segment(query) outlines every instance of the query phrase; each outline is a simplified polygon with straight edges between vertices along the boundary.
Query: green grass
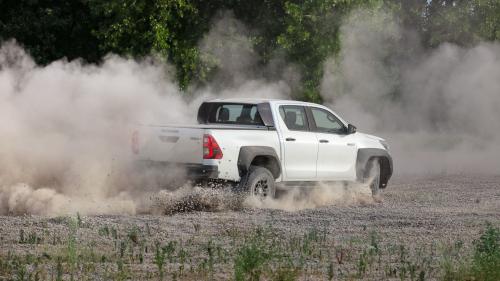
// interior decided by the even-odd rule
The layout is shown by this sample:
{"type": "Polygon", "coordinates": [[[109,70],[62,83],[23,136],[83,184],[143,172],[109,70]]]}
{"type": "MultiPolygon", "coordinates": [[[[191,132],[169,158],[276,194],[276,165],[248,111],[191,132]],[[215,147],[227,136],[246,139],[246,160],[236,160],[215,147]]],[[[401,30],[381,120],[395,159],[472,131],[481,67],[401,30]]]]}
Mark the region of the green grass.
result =
{"type": "MultiPolygon", "coordinates": [[[[487,223],[483,232],[479,238],[473,243],[474,249],[473,255],[468,258],[456,258],[459,254],[457,250],[448,251],[442,260],[443,275],[441,280],[446,281],[496,281],[500,280],[500,230],[498,227],[494,227],[491,223],[487,223]]],[[[462,246],[456,245],[456,249],[462,246]]]]}
{"type": "Polygon", "coordinates": [[[37,228],[29,231],[21,230],[16,242],[20,249],[0,254],[0,280],[93,280],[97,278],[108,280],[218,280],[222,279],[247,280],[377,280],[391,279],[396,280],[491,281],[500,279],[500,230],[492,224],[487,224],[475,241],[436,241],[420,245],[394,242],[390,238],[368,229],[350,237],[336,237],[325,229],[312,228],[301,233],[291,233],[268,226],[254,228],[246,231],[236,228],[227,228],[218,235],[208,235],[199,227],[181,237],[168,237],[152,229],[149,224],[128,226],[100,225],[93,228],[83,217],[60,219],[66,234],[61,236],[59,232],[37,228]]]}
{"type": "Polygon", "coordinates": [[[472,263],[472,274],[475,278],[475,280],[480,280],[489,281],[500,280],[500,229],[494,227],[490,224],[488,224],[485,231],[475,243],[475,251],[472,263]]]}
{"type": "Polygon", "coordinates": [[[234,268],[235,280],[240,281],[246,280],[253,281],[260,280],[263,272],[268,268],[273,254],[267,244],[261,232],[258,230],[256,235],[252,237],[237,250],[234,262],[234,268]]]}

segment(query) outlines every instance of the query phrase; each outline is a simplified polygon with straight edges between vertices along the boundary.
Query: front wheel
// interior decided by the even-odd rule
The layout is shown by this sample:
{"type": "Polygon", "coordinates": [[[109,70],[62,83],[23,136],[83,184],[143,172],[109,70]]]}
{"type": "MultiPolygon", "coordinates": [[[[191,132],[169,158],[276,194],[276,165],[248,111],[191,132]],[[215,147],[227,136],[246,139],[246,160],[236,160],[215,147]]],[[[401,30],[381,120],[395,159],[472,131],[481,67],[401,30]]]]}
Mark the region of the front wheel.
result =
{"type": "Polygon", "coordinates": [[[274,177],[270,171],[266,168],[257,166],[250,166],[248,172],[241,180],[239,185],[240,189],[248,193],[250,196],[260,198],[258,199],[270,198],[274,198],[275,194],[275,181],[274,177]]]}
{"type": "Polygon", "coordinates": [[[369,173],[368,174],[368,178],[366,179],[369,183],[372,194],[373,197],[377,197],[379,195],[380,191],[380,165],[379,160],[375,159],[371,161],[370,161],[368,169],[369,173]]]}

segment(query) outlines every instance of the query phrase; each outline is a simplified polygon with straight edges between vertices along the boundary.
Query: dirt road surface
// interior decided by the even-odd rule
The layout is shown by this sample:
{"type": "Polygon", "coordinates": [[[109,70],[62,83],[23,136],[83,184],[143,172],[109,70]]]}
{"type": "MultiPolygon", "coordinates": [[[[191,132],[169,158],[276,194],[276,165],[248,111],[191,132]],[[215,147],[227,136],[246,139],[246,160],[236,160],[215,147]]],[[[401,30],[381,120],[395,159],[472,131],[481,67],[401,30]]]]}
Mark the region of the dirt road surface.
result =
{"type": "Polygon", "coordinates": [[[94,279],[155,279],[162,278],[166,280],[225,279],[254,276],[268,280],[284,276],[302,280],[355,279],[380,279],[423,278],[429,280],[439,279],[443,275],[442,265],[448,254],[452,264],[468,259],[475,241],[489,222],[496,226],[500,225],[500,176],[456,175],[452,176],[402,177],[393,179],[382,195],[382,202],[361,202],[349,204],[338,204],[292,212],[280,210],[246,208],[231,210],[182,212],[166,215],[56,217],[52,218],[33,216],[0,216],[0,281],[20,273],[19,267],[6,264],[16,258],[24,262],[27,274],[38,272],[49,279],[59,276],[67,280],[72,275],[94,279]],[[248,256],[257,256],[253,263],[248,261],[248,256]],[[29,255],[39,263],[32,265],[29,255]]]}

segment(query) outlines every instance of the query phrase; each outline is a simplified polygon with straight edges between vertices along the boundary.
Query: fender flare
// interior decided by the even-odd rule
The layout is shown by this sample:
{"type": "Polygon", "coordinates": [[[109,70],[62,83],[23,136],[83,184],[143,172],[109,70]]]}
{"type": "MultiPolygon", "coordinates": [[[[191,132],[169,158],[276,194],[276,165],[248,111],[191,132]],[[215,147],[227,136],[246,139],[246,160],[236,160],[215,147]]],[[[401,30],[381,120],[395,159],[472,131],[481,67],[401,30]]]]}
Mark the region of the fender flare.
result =
{"type": "Polygon", "coordinates": [[[270,170],[276,180],[281,174],[281,167],[279,158],[274,148],[265,146],[242,146],[240,150],[237,164],[240,177],[244,176],[248,172],[249,168],[254,160],[258,157],[262,157],[263,162],[259,165],[265,167],[270,170]]]}
{"type": "Polygon", "coordinates": [[[369,171],[368,170],[369,161],[374,158],[380,159],[381,170],[380,179],[380,188],[386,188],[387,184],[393,173],[393,162],[392,158],[387,151],[383,149],[373,148],[362,148],[358,150],[356,165],[356,177],[359,182],[365,179],[369,171]]]}

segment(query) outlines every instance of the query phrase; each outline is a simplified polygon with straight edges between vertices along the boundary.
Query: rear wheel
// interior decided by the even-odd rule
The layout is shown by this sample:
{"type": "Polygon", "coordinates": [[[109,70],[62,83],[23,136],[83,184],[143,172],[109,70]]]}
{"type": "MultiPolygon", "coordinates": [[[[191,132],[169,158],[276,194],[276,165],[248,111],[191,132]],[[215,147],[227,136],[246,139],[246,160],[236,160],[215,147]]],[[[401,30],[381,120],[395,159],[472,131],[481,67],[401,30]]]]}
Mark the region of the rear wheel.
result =
{"type": "Polygon", "coordinates": [[[239,185],[240,189],[246,192],[251,196],[256,197],[260,199],[269,198],[274,198],[275,194],[275,181],[274,177],[271,172],[267,169],[263,167],[255,166],[250,166],[247,174],[242,179],[239,185]]]}

